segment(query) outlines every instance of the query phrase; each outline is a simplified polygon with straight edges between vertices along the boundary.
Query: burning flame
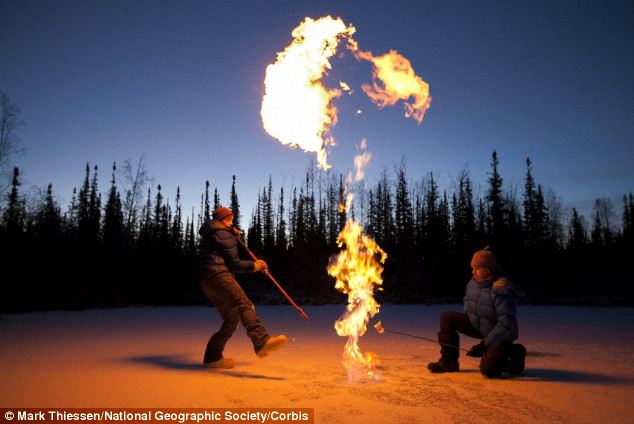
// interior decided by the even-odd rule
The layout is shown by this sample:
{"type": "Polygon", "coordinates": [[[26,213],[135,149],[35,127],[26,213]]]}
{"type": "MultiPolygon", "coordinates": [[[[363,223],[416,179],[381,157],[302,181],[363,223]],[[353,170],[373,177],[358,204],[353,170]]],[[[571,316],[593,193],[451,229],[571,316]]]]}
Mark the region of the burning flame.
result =
{"type": "Polygon", "coordinates": [[[348,84],[342,81],[339,82],[341,88],[344,92],[348,92],[350,95],[354,92],[353,91],[349,86],[348,84]]]}
{"type": "Polygon", "coordinates": [[[305,151],[317,153],[318,164],[323,170],[328,169],[326,146],[334,144],[334,140],[328,135],[329,129],[337,122],[337,110],[332,104],[332,100],[341,95],[341,89],[328,89],[320,82],[326,70],[331,68],[329,59],[335,54],[340,38],[344,36],[351,36],[355,31],[354,27],[345,25],[341,19],[328,16],[315,20],[307,17],[292,33],[294,40],[283,52],[278,53],[276,62],[267,67],[265,81],[265,94],[262,101],[261,116],[265,130],[283,144],[301,148],[305,151]]]}
{"type": "Polygon", "coordinates": [[[367,139],[362,139],[359,148],[364,152],[359,155],[355,156],[354,160],[355,172],[355,181],[363,181],[365,174],[365,168],[369,163],[373,157],[372,153],[366,151],[367,147],[367,139]]]}
{"type": "Polygon", "coordinates": [[[432,98],[429,94],[429,86],[414,71],[409,60],[393,50],[384,55],[376,57],[370,52],[358,51],[355,45],[348,45],[357,58],[369,61],[374,65],[373,72],[373,85],[365,84],[361,86],[363,90],[379,108],[395,105],[400,100],[404,100],[405,116],[410,117],[421,123],[427,110],[430,106],[432,98]],[[413,97],[413,101],[409,102],[407,100],[413,97]]]}
{"type": "MultiPolygon", "coordinates": [[[[329,130],[337,123],[337,110],[332,101],[346,91],[349,95],[354,92],[347,83],[340,81],[338,88],[328,88],[323,85],[322,78],[331,67],[330,60],[335,54],[342,38],[347,40],[346,48],[358,59],[368,61],[374,64],[372,74],[373,84],[362,84],[362,89],[379,108],[396,104],[400,100],[404,101],[405,115],[421,123],[425,113],[431,102],[428,85],[414,71],[408,59],[393,50],[383,56],[374,56],[372,52],[360,50],[352,35],[357,31],[352,25],[346,25],[341,18],[328,16],[317,19],[307,18],[292,31],[293,41],[283,51],[278,53],[276,62],[267,66],[264,84],[265,91],[260,112],[264,128],[268,134],[279,140],[282,144],[316,153],[319,167],[325,170],[329,169],[327,147],[336,144],[329,130]]],[[[358,108],[356,115],[362,113],[358,108]]]]}
{"type": "MultiPolygon", "coordinates": [[[[367,147],[367,139],[362,139],[360,145],[357,147],[363,152],[360,154],[355,156],[354,161],[355,170],[354,181],[363,181],[365,174],[365,169],[371,160],[373,156],[371,152],[366,151],[367,147]]],[[[351,189],[353,182],[353,177],[352,172],[349,172],[344,182],[344,189],[345,203],[341,203],[338,210],[342,213],[347,212],[351,208],[354,197],[354,193],[351,189]]]]}
{"type": "Polygon", "coordinates": [[[377,369],[379,364],[378,357],[370,352],[363,354],[358,347],[358,339],[366,332],[368,322],[379,310],[379,305],[372,296],[382,283],[381,275],[387,255],[374,240],[362,232],[361,224],[349,218],[338,238],[338,247],[346,246],[344,250],[331,258],[328,267],[328,274],[336,278],[335,288],[344,293],[348,294],[348,305],[344,314],[335,324],[336,333],[341,336],[348,336],[348,340],[344,348],[343,363],[348,375],[348,380],[352,382],[365,378],[377,380],[381,377],[377,369]]]}
{"type": "MultiPolygon", "coordinates": [[[[292,33],[294,41],[278,54],[276,62],[266,67],[265,92],[262,102],[261,113],[264,130],[283,144],[317,154],[318,166],[325,170],[331,167],[327,161],[327,147],[335,144],[329,130],[337,123],[337,111],[332,101],[346,92],[352,95],[353,91],[347,83],[340,81],[339,87],[330,89],[322,85],[322,78],[331,67],[330,60],[335,54],[342,38],[348,42],[346,47],[359,60],[365,60],[373,63],[372,84],[362,84],[362,89],[379,108],[396,104],[400,100],[404,101],[405,115],[420,123],[430,105],[429,86],[414,71],[409,61],[395,51],[376,57],[370,52],[359,50],[358,44],[352,37],[356,30],[352,25],[347,26],[341,19],[328,16],[317,19],[306,18],[292,33]]],[[[327,268],[330,275],[336,278],[336,288],[349,296],[345,314],[334,324],[337,334],[349,337],[344,349],[343,362],[351,382],[362,378],[379,379],[377,356],[371,353],[361,353],[357,340],[366,332],[368,322],[380,309],[373,296],[382,283],[381,275],[387,255],[373,239],[363,233],[361,225],[353,219],[348,219],[338,238],[338,245],[346,248],[331,257],[327,268]]],[[[354,180],[363,181],[365,168],[372,158],[372,154],[366,151],[367,142],[364,138],[359,146],[362,152],[354,158],[355,169],[354,180]]],[[[355,197],[352,191],[353,175],[351,171],[346,177],[345,200],[339,207],[342,212],[349,210],[355,197]]],[[[355,114],[360,115],[362,109],[357,109],[355,114]]]]}

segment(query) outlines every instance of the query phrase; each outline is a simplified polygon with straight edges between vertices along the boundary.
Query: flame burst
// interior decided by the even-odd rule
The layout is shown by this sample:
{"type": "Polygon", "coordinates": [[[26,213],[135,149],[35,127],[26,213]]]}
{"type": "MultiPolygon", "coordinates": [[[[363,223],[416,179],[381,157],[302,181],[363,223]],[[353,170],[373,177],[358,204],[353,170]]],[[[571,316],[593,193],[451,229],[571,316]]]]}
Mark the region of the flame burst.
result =
{"type": "MultiPolygon", "coordinates": [[[[405,114],[420,123],[430,105],[429,86],[414,71],[409,61],[395,51],[376,57],[371,52],[361,51],[352,36],[356,30],[352,25],[347,26],[341,19],[328,16],[317,19],[306,18],[292,33],[294,40],[284,51],[278,53],[276,62],[266,67],[265,92],[262,102],[261,113],[264,130],[283,144],[316,153],[319,167],[325,170],[331,167],[327,161],[327,147],[335,144],[329,131],[337,121],[337,111],[332,101],[346,92],[352,95],[353,91],[346,82],[340,82],[339,87],[330,89],[322,85],[322,77],[331,68],[330,61],[343,38],[347,41],[346,47],[357,59],[371,62],[373,83],[362,85],[362,89],[379,108],[393,105],[402,100],[404,104],[405,114]]],[[[345,314],[335,323],[337,334],[349,337],[344,350],[343,361],[350,382],[363,378],[379,379],[377,356],[371,353],[362,354],[358,346],[358,340],[366,331],[368,322],[380,309],[373,296],[382,283],[381,275],[387,255],[373,239],[363,233],[361,225],[353,219],[348,219],[338,238],[339,248],[345,245],[345,249],[330,259],[327,272],[336,278],[336,288],[349,296],[345,314]]],[[[372,158],[371,153],[365,151],[368,142],[362,140],[360,148],[363,152],[355,158],[355,181],[364,179],[364,168],[372,158]]],[[[351,207],[354,195],[351,189],[353,176],[351,171],[346,178],[345,199],[339,208],[343,213],[351,207]]],[[[363,112],[358,108],[357,115],[363,112]]]]}
{"type": "Polygon", "coordinates": [[[368,322],[379,310],[379,305],[375,300],[373,295],[382,283],[381,275],[387,255],[374,240],[362,232],[361,224],[352,219],[348,219],[338,238],[338,247],[345,245],[345,249],[338,254],[331,257],[328,267],[328,274],[336,278],[335,288],[344,293],[348,294],[348,305],[344,314],[335,324],[337,335],[349,337],[344,349],[343,363],[348,375],[348,380],[352,382],[365,378],[377,380],[381,377],[377,369],[379,362],[378,357],[370,352],[363,354],[358,347],[358,339],[366,332],[368,322]]]}
{"type": "Polygon", "coordinates": [[[393,50],[384,55],[376,57],[370,52],[358,51],[353,44],[351,48],[357,58],[369,61],[374,65],[373,72],[373,85],[363,84],[362,89],[379,108],[395,105],[400,100],[404,100],[405,117],[411,117],[421,123],[427,110],[430,106],[432,98],[429,94],[429,86],[414,71],[409,60],[393,50]],[[413,101],[407,102],[412,97],[413,101]]]}
{"type": "MultiPolygon", "coordinates": [[[[336,144],[329,130],[337,123],[337,110],[332,101],[346,92],[352,95],[354,91],[342,80],[337,88],[328,88],[322,84],[323,75],[331,68],[330,60],[336,53],[342,38],[347,41],[346,47],[358,59],[373,63],[372,84],[363,84],[362,89],[379,108],[395,105],[400,100],[404,101],[405,115],[421,123],[431,101],[429,87],[414,71],[409,60],[395,51],[376,57],[372,52],[360,50],[352,35],[357,31],[352,25],[346,25],[341,18],[327,16],[317,19],[307,18],[292,31],[293,41],[283,51],[278,53],[276,62],[267,66],[264,84],[265,91],[260,112],[264,128],[268,134],[279,140],[282,144],[316,153],[319,167],[325,170],[330,168],[327,159],[327,147],[336,144]]],[[[362,111],[357,109],[357,116],[362,111]]]]}
{"type": "Polygon", "coordinates": [[[326,146],[334,144],[334,140],[328,134],[329,128],[337,122],[337,110],[332,104],[332,100],[341,95],[341,89],[328,89],[322,84],[321,80],[326,70],[331,68],[330,59],[336,52],[340,38],[346,36],[351,36],[355,31],[354,27],[345,25],[341,19],[328,16],[315,20],[307,17],[292,33],[294,40],[283,52],[278,53],[276,63],[269,65],[266,70],[265,85],[265,94],[262,101],[261,114],[263,124],[266,131],[283,144],[301,148],[305,151],[317,153],[318,163],[323,170],[328,169],[326,146]]]}

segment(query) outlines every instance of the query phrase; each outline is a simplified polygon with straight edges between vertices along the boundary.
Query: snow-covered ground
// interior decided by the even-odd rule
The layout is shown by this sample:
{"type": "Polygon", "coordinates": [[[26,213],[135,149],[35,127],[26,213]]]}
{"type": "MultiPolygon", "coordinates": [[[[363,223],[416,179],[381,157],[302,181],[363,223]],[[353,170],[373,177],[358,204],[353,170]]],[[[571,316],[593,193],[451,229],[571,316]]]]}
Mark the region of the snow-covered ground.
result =
{"type": "MultiPolygon", "coordinates": [[[[284,333],[289,336],[289,345],[265,359],[256,358],[242,327],[230,341],[225,355],[236,359],[236,369],[221,371],[204,370],[200,365],[207,338],[220,324],[216,311],[209,307],[140,308],[19,314],[0,317],[0,407],[314,407],[316,423],[535,423],[634,423],[634,308],[614,308],[527,306],[520,307],[520,341],[528,347],[527,369],[523,377],[492,380],[480,376],[477,359],[462,357],[460,373],[439,375],[427,373],[426,363],[439,357],[436,344],[387,333],[379,336],[372,328],[360,341],[362,351],[373,351],[381,357],[382,377],[380,382],[348,383],[340,358],[345,340],[337,336],[332,326],[343,310],[344,304],[304,308],[312,320],[306,324],[290,306],[258,306],[258,313],[273,334],[284,333]]],[[[439,313],[446,309],[460,310],[460,305],[433,306],[411,305],[384,305],[375,320],[381,319],[385,328],[434,338],[437,331],[439,313]]],[[[463,339],[463,346],[471,347],[472,339],[463,339]]]]}

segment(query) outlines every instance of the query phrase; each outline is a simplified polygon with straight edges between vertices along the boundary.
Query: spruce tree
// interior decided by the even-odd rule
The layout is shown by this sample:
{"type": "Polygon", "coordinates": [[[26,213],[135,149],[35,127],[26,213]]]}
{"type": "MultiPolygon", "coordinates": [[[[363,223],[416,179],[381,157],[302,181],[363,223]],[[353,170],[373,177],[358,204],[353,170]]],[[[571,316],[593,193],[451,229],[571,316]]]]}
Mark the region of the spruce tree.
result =
{"type": "Polygon", "coordinates": [[[5,231],[11,236],[17,236],[23,233],[26,215],[26,211],[24,202],[19,193],[19,188],[21,184],[20,179],[20,172],[18,167],[14,167],[11,185],[11,189],[7,197],[7,207],[4,212],[2,222],[5,231]]]}
{"type": "Polygon", "coordinates": [[[266,253],[273,250],[275,246],[275,233],[273,212],[272,199],[272,179],[269,175],[268,189],[263,189],[262,196],[262,230],[263,248],[266,253]]]}
{"type": "Polygon", "coordinates": [[[423,225],[424,230],[424,248],[427,253],[438,249],[442,242],[442,232],[441,219],[439,207],[439,200],[438,187],[432,173],[431,172],[426,186],[425,199],[425,221],[423,225]]]}
{"type": "Polygon", "coordinates": [[[398,245],[402,248],[407,249],[411,249],[413,245],[413,220],[412,207],[406,179],[404,167],[402,165],[397,174],[397,186],[395,210],[395,217],[396,239],[398,245]]]}
{"type": "Polygon", "coordinates": [[[43,205],[38,214],[37,231],[39,236],[48,241],[55,241],[60,237],[62,230],[62,222],[60,209],[54,199],[52,191],[52,184],[48,185],[43,205]]]}
{"type": "Polygon", "coordinates": [[[214,210],[220,206],[221,205],[220,200],[220,199],[217,188],[214,188],[214,210]]]}
{"type": "Polygon", "coordinates": [[[504,202],[503,194],[502,190],[503,180],[498,171],[499,161],[495,149],[492,154],[492,159],[491,163],[492,171],[489,180],[489,188],[486,197],[488,213],[487,216],[487,229],[488,235],[491,241],[500,245],[505,245],[506,208],[504,202]]]}
{"type": "Polygon", "coordinates": [[[339,205],[336,187],[336,183],[334,179],[330,178],[328,183],[327,198],[328,239],[328,244],[331,246],[335,246],[339,231],[338,220],[337,218],[338,216],[339,205]]]}
{"type": "Polygon", "coordinates": [[[209,189],[210,185],[208,179],[205,183],[204,201],[203,206],[204,213],[203,215],[204,221],[208,221],[211,217],[210,205],[209,194],[209,189]]]}
{"type": "Polygon", "coordinates": [[[105,208],[103,228],[103,239],[104,245],[110,248],[115,248],[120,247],[123,240],[124,225],[123,224],[123,213],[121,199],[116,184],[116,163],[113,163],[111,185],[105,208]]]}
{"type": "Polygon", "coordinates": [[[71,201],[68,206],[67,212],[65,213],[64,222],[64,232],[68,238],[73,239],[77,233],[78,223],[78,212],[77,189],[73,188],[72,196],[71,201]]]}
{"type": "Polygon", "coordinates": [[[236,189],[236,178],[233,174],[232,180],[232,184],[230,198],[230,209],[232,210],[234,217],[233,225],[238,228],[240,228],[241,221],[240,212],[240,206],[236,189]]]}
{"type": "Polygon", "coordinates": [[[379,217],[378,222],[380,230],[379,235],[380,244],[387,248],[389,250],[394,241],[395,227],[393,214],[394,210],[392,198],[390,190],[390,182],[387,175],[387,173],[384,169],[381,179],[377,188],[377,198],[378,213],[379,217]]]}
{"type": "Polygon", "coordinates": [[[98,190],[98,168],[95,164],[94,171],[90,189],[89,200],[89,231],[88,236],[91,242],[95,244],[98,242],[100,234],[101,214],[101,196],[98,190]]]}
{"type": "Polygon", "coordinates": [[[337,236],[344,227],[347,219],[346,202],[345,195],[346,197],[343,175],[339,175],[339,187],[338,206],[337,229],[337,236]]]}
{"type": "Polygon", "coordinates": [[[278,208],[277,217],[276,240],[276,246],[278,251],[282,253],[286,251],[288,243],[286,232],[287,232],[286,223],[284,216],[285,211],[284,208],[284,190],[281,186],[280,191],[278,208]]]}
{"type": "Polygon", "coordinates": [[[78,226],[78,231],[81,241],[85,243],[89,239],[90,229],[90,206],[89,202],[90,194],[90,167],[87,162],[85,170],[85,176],[84,181],[80,189],[78,197],[77,222],[78,226]]]}
{"type": "Polygon", "coordinates": [[[450,213],[449,203],[446,191],[443,191],[443,195],[440,201],[439,208],[439,222],[440,240],[441,244],[438,246],[441,248],[445,248],[450,245],[451,236],[450,213]]]}
{"type": "Polygon", "coordinates": [[[183,235],[183,226],[182,219],[181,202],[180,187],[177,187],[176,199],[175,208],[175,212],[172,221],[170,231],[170,237],[171,243],[173,248],[179,252],[182,252],[184,236],[183,235]]]}
{"type": "Polygon", "coordinates": [[[576,208],[573,208],[570,222],[569,226],[568,249],[580,249],[584,247],[587,243],[586,231],[584,227],[582,217],[579,216],[576,208]]]}
{"type": "Polygon", "coordinates": [[[452,233],[455,246],[458,251],[462,251],[466,249],[471,250],[474,246],[476,229],[475,212],[473,201],[473,197],[470,179],[467,172],[463,171],[459,177],[458,182],[458,197],[453,196],[452,208],[453,216],[453,229],[452,233]]]}

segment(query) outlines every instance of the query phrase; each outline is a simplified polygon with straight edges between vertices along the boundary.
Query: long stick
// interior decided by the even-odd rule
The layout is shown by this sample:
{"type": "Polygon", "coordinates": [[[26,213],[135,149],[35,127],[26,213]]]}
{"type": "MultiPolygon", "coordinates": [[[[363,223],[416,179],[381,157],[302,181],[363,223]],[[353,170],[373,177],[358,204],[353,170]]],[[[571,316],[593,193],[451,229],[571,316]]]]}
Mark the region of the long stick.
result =
{"type": "Polygon", "coordinates": [[[438,343],[445,346],[458,349],[467,353],[469,350],[456,346],[449,344],[443,343],[433,339],[401,332],[392,330],[386,329],[382,326],[381,321],[378,321],[373,327],[380,333],[386,332],[414,338],[432,342],[434,343],[438,343]]]}
{"type": "MultiPolygon", "coordinates": [[[[267,268],[264,273],[275,285],[288,301],[307,322],[309,319],[308,315],[303,311],[301,307],[299,307],[276,280],[269,272],[267,268]]],[[[255,256],[238,235],[235,236],[239,242],[254,261],[260,260],[255,256]]]]}

